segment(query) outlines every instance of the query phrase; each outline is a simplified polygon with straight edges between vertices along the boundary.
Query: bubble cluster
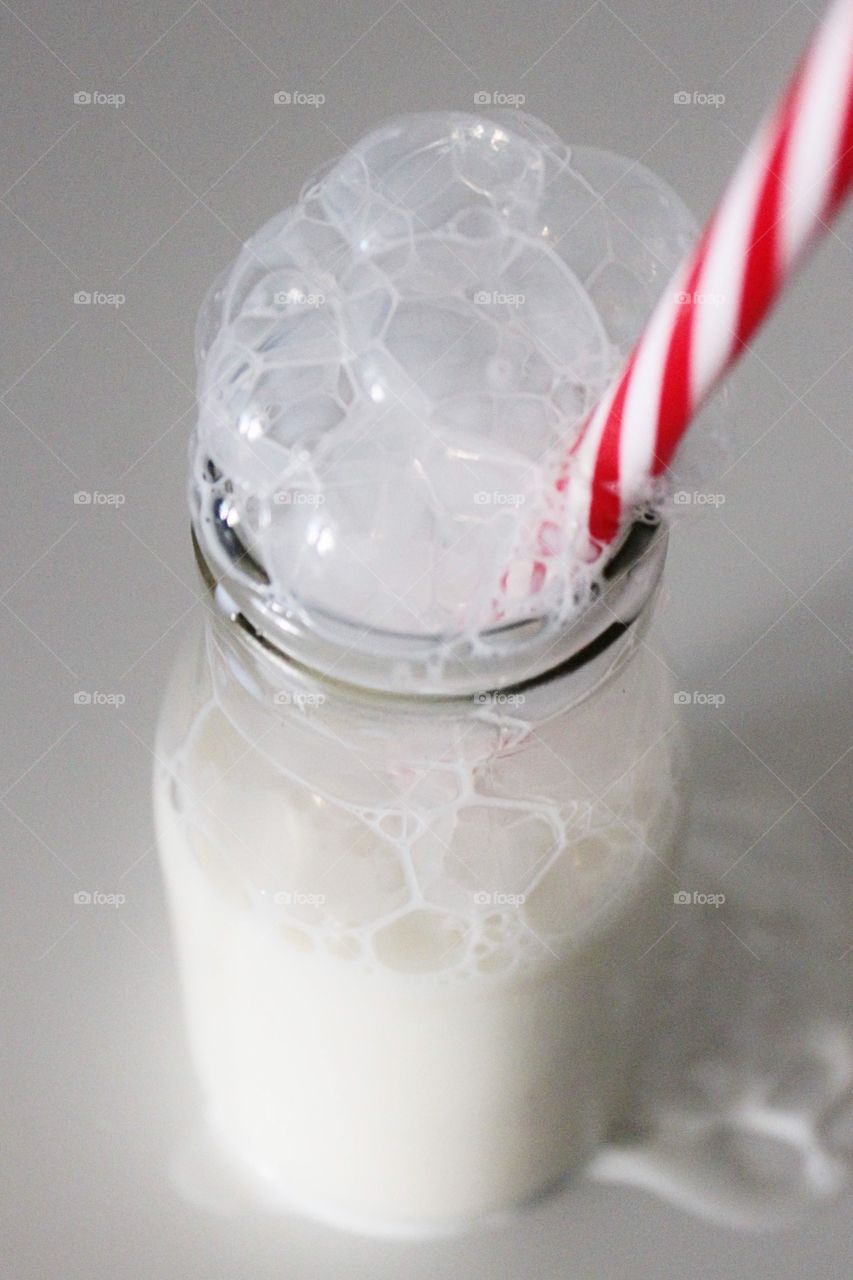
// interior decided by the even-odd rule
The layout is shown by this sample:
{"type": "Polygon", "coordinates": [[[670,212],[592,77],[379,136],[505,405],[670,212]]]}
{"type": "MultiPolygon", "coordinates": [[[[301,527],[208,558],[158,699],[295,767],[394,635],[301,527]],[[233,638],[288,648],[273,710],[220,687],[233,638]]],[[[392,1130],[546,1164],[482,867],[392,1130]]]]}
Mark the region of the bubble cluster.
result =
{"type": "MultiPolygon", "coordinates": [[[[521,112],[497,112],[488,116],[443,111],[396,118],[366,137],[302,192],[299,202],[257,231],[208,300],[199,325],[200,416],[193,447],[194,502],[226,477],[230,522],[265,573],[271,598],[281,606],[351,620],[382,630],[423,635],[475,635],[494,620],[494,606],[521,521],[536,521],[556,456],[570,445],[584,417],[613,376],[694,235],[694,222],[675,193],[643,166],[603,151],[564,145],[549,128],[521,112]]],[[[544,577],[534,585],[542,603],[570,590],[560,536],[542,549],[544,577]]],[[[512,605],[521,616],[532,603],[521,598],[512,605]]]]}
{"type": "MultiPolygon", "coordinates": [[[[160,823],[182,865],[197,866],[206,893],[297,954],[351,961],[357,970],[452,982],[539,970],[621,918],[630,929],[630,907],[668,868],[653,851],[669,849],[677,820],[676,743],[669,734],[653,754],[639,747],[647,732],[655,734],[674,706],[662,690],[667,674],[643,649],[633,656],[632,675],[611,682],[593,701],[573,710],[570,735],[551,695],[498,711],[472,700],[436,716],[387,718],[387,710],[330,699],[313,704],[271,698],[261,685],[265,661],[260,654],[238,665],[235,637],[207,639],[208,671],[199,674],[193,702],[157,749],[162,762],[160,823]],[[602,804],[583,780],[587,770],[608,795],[602,804]],[[622,726],[618,746],[602,729],[603,722],[622,726]],[[625,699],[635,708],[626,724],[625,699]]],[[[194,679],[185,669],[182,688],[194,679]]]]}

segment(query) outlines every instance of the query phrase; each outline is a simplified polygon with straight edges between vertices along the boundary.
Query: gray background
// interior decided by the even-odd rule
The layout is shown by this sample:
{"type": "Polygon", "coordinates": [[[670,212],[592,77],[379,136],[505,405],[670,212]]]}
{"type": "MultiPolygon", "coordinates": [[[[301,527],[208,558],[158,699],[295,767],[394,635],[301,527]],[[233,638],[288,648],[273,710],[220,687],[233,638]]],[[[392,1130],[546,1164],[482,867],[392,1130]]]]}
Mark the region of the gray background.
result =
{"type": "MultiPolygon", "coordinates": [[[[193,413],[192,329],[201,294],[250,232],[293,198],[310,172],[391,113],[451,105],[471,109],[475,92],[524,93],[527,107],[566,137],[638,156],[668,179],[703,217],[817,19],[802,0],[684,5],[677,0],[439,4],[435,0],[271,3],[0,0],[0,53],[5,124],[1,167],[3,508],[2,633],[7,659],[3,709],[9,746],[0,763],[0,814],[5,848],[4,951],[9,1027],[2,1052],[3,1222],[17,1278],[166,1277],[482,1276],[833,1277],[843,1274],[849,1204],[827,1207],[781,1236],[752,1237],[702,1223],[639,1192],[581,1184],[509,1226],[462,1240],[413,1247],[360,1241],[302,1222],[229,1220],[190,1206],[173,1192],[165,1172],[192,1095],[149,809],[150,745],[159,694],[178,639],[202,605],[190,558],[184,499],[185,444],[193,413]],[[125,894],[121,908],[75,906],[78,890],[125,894]],[[326,94],[322,108],[274,105],[279,90],[326,94]],[[723,106],[675,105],[676,91],[725,94],[723,106]],[[77,291],[125,295],[122,306],[74,303],[77,291]],[[122,106],[74,104],[79,92],[125,95],[122,106]],[[122,706],[74,703],[78,691],[122,695],[122,706]],[[121,504],[74,504],[77,492],[120,495],[121,504]]],[[[726,853],[745,864],[797,846],[823,867],[844,851],[843,799],[850,792],[843,685],[849,669],[848,550],[851,216],[847,212],[742,364],[726,458],[708,486],[725,504],[686,510],[673,535],[667,602],[654,639],[688,689],[725,693],[725,706],[689,708],[706,808],[750,792],[753,829],[726,853]]]]}

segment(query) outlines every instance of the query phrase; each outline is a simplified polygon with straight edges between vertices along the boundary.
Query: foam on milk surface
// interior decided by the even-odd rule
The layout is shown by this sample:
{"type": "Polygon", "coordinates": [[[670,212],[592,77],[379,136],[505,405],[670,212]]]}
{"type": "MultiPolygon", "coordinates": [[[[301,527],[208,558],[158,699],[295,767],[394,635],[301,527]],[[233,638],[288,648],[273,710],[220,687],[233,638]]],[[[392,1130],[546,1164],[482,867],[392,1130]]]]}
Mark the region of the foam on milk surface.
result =
{"type": "Polygon", "coordinates": [[[694,234],[694,222],[673,191],[641,165],[589,147],[568,148],[545,125],[521,113],[436,112],[402,117],[375,130],[303,190],[300,201],[257,232],[211,297],[199,331],[199,421],[194,448],[193,486],[204,490],[210,459],[230,483],[229,509],[270,580],[270,595],[284,607],[333,614],[392,631],[473,637],[493,619],[495,597],[501,595],[505,618],[570,607],[579,584],[568,576],[567,530],[550,521],[545,540],[538,534],[554,483],[553,467],[616,371],[694,234]],[[542,567],[531,595],[529,575],[512,573],[527,539],[542,567]]]}

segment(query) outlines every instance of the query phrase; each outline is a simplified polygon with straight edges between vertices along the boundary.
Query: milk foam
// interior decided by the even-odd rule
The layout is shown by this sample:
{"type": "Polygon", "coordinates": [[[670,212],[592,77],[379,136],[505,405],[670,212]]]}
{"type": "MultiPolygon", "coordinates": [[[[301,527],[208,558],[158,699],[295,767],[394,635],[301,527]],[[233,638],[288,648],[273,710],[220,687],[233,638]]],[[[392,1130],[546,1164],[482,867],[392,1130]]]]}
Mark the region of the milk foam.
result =
{"type": "Polygon", "coordinates": [[[267,575],[269,596],[283,609],[309,613],[318,629],[325,613],[394,632],[475,639],[486,626],[552,611],[566,617],[587,585],[569,552],[574,532],[554,505],[555,468],[621,363],[695,233],[694,221],[673,191],[641,164],[590,148],[566,146],[543,124],[521,113],[434,112],[394,119],[360,141],[340,161],[304,188],[300,200],[257,232],[210,297],[199,328],[199,416],[192,461],[193,504],[206,509],[214,476],[226,478],[228,519],[267,575]]]}

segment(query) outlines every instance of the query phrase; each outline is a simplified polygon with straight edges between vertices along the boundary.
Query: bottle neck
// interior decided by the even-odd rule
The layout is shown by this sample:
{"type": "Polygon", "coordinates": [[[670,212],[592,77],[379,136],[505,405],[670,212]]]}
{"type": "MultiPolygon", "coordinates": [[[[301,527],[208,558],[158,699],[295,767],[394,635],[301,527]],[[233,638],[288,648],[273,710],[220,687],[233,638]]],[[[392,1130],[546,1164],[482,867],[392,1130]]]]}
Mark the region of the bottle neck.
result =
{"type": "Polygon", "coordinates": [[[515,648],[456,657],[453,669],[436,672],[411,661],[411,657],[378,680],[371,666],[367,679],[353,678],[352,653],[320,642],[293,644],[282,628],[262,629],[252,611],[244,612],[231,594],[229,582],[215,580],[196,542],[199,567],[214,604],[211,623],[212,661],[226,664],[248,690],[272,705],[284,696],[336,698],[366,706],[388,705],[413,709],[420,705],[467,705],[511,709],[516,702],[553,707],[555,696],[564,709],[583,699],[629,659],[649,625],[666,552],[666,530],[647,527],[641,546],[623,547],[625,557],[587,609],[550,640],[547,650],[517,642],[515,648]]]}
{"type": "Polygon", "coordinates": [[[258,577],[231,529],[219,525],[214,514],[198,515],[192,531],[198,565],[218,612],[285,660],[310,670],[317,676],[373,692],[405,696],[464,697],[530,683],[560,669],[579,672],[636,625],[653,595],[662,574],[668,534],[664,525],[636,522],[582,607],[569,619],[550,614],[481,633],[474,639],[414,635],[376,630],[293,605],[284,607],[258,577]]]}

